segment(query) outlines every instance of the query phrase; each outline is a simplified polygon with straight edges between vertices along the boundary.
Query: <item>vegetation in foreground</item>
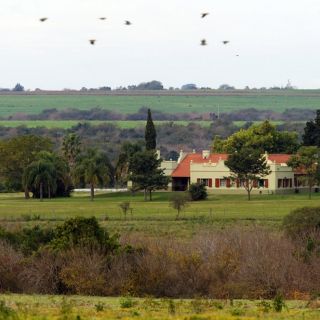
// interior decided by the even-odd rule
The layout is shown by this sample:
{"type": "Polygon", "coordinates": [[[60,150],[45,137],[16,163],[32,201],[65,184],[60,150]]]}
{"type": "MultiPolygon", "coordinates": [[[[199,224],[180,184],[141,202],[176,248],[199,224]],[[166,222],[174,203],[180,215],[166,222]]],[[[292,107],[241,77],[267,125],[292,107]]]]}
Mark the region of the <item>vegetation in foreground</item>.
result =
{"type": "Polygon", "coordinates": [[[108,319],[112,320],[119,319],[163,320],[167,319],[180,320],[234,320],[238,319],[249,320],[261,319],[268,320],[317,320],[319,316],[319,303],[315,300],[311,302],[303,301],[286,301],[283,309],[279,312],[275,311],[275,302],[264,300],[251,301],[247,300],[207,300],[203,299],[187,300],[158,299],[148,298],[140,299],[128,297],[116,298],[82,297],[68,296],[70,297],[46,296],[8,295],[2,295],[0,298],[0,318],[6,320],[59,320],[57,319],[70,320],[108,319]]]}
{"type": "Polygon", "coordinates": [[[282,231],[271,231],[265,228],[253,227],[247,229],[234,227],[212,232],[203,232],[189,239],[150,237],[137,234],[125,235],[110,234],[95,218],[72,218],[52,228],[38,226],[16,230],[0,229],[0,292],[43,294],[71,294],[97,296],[119,296],[124,295],[181,298],[191,298],[204,297],[214,299],[279,299],[279,303],[284,299],[309,299],[319,296],[320,278],[319,273],[320,245],[319,208],[305,208],[294,211],[284,221],[282,231]]]}

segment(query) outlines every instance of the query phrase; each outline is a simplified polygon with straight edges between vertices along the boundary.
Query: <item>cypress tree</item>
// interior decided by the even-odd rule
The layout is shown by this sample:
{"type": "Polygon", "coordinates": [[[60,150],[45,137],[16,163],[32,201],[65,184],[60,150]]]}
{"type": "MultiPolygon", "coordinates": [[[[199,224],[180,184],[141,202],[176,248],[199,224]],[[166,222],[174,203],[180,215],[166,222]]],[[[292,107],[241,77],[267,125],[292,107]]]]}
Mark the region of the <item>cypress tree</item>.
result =
{"type": "Polygon", "coordinates": [[[148,115],[146,127],[145,132],[145,138],[146,146],[146,150],[155,150],[156,148],[156,132],[155,127],[153,122],[151,112],[149,108],[148,110],[148,115]]]}

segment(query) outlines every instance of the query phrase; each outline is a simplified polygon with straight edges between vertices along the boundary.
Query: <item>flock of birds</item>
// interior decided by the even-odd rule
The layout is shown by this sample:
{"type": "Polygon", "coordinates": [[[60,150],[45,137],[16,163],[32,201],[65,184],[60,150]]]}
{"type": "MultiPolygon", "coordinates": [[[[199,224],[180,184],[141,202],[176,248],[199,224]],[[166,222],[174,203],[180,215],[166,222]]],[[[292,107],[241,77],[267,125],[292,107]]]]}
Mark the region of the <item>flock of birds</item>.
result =
{"type": "MultiPolygon", "coordinates": [[[[206,39],[202,39],[200,43],[201,46],[205,46],[208,44],[206,39]]],[[[208,12],[203,12],[205,13],[201,13],[201,18],[203,19],[207,17],[210,13],[208,12]]],[[[89,39],[89,43],[94,46],[97,40],[95,39],[89,39]]],[[[125,20],[124,23],[127,27],[128,26],[132,25],[132,22],[128,20],[125,20]]],[[[46,17],[44,17],[39,19],[41,23],[42,22],[45,22],[50,18],[46,17]]],[[[225,40],[221,42],[223,45],[227,45],[231,42],[229,40],[225,40]]],[[[99,17],[98,19],[102,21],[104,21],[108,19],[105,17],[99,17]]]]}

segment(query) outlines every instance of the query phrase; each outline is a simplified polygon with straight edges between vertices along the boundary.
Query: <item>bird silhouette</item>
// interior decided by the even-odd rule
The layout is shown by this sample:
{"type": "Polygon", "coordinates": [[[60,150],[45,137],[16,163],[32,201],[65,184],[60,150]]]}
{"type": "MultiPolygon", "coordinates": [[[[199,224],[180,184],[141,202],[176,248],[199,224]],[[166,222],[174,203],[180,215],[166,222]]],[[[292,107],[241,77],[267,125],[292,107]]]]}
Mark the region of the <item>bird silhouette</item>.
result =
{"type": "Polygon", "coordinates": [[[206,46],[207,44],[207,43],[206,39],[202,39],[200,44],[202,45],[200,46],[206,46]]]}
{"type": "Polygon", "coordinates": [[[89,41],[91,45],[95,45],[96,40],[94,39],[90,39],[89,41]]]}
{"type": "Polygon", "coordinates": [[[225,41],[227,40],[221,42],[225,45],[229,44],[230,41],[225,41]]]}
{"type": "Polygon", "coordinates": [[[201,14],[201,18],[204,18],[210,14],[207,12],[201,14]]]}
{"type": "Polygon", "coordinates": [[[130,21],[126,20],[125,23],[125,25],[130,26],[128,25],[132,25],[132,23],[130,21]]]}
{"type": "Polygon", "coordinates": [[[101,17],[98,19],[103,21],[107,19],[106,17],[101,17]]]}
{"type": "Polygon", "coordinates": [[[39,19],[41,21],[39,22],[44,22],[48,20],[48,18],[47,17],[44,17],[39,19]]]}

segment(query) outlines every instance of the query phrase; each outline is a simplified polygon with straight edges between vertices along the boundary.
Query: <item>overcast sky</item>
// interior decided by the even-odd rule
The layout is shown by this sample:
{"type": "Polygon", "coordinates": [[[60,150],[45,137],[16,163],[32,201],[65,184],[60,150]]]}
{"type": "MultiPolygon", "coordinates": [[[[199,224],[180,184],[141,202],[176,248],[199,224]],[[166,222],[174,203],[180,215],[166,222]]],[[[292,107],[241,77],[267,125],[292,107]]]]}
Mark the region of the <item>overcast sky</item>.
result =
{"type": "Polygon", "coordinates": [[[0,87],[12,87],[19,81],[27,88],[57,89],[66,88],[96,87],[106,85],[114,87],[127,85],[155,79],[162,81],[164,85],[178,87],[186,83],[195,83],[199,86],[217,87],[224,82],[239,88],[246,86],[255,87],[285,85],[288,79],[299,88],[320,88],[320,0],[314,0],[150,0],[0,0],[0,27],[1,37],[0,60],[0,87]],[[209,46],[203,47],[199,46],[201,38],[206,38],[209,46]],[[207,18],[200,20],[200,12],[211,12],[207,18]],[[90,46],[88,39],[97,39],[96,46],[90,46]],[[124,20],[131,20],[133,25],[129,27],[124,25],[124,20]],[[50,17],[44,24],[39,22],[40,17],[50,17]],[[231,40],[230,44],[226,46],[222,45],[222,40],[231,40]],[[101,16],[107,16],[106,22],[97,19],[101,16]]]}

